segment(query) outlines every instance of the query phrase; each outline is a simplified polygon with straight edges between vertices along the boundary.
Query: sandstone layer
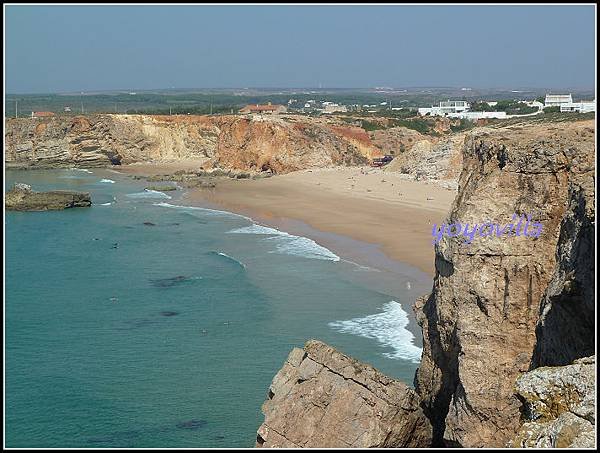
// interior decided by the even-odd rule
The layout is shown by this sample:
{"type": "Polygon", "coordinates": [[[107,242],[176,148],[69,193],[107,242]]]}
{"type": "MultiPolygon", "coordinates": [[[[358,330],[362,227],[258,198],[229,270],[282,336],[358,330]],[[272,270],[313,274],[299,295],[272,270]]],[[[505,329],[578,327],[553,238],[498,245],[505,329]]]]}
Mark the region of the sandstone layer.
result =
{"type": "Polygon", "coordinates": [[[263,406],[265,421],[258,430],[257,447],[413,447],[429,443],[431,436],[430,427],[421,410],[415,392],[403,383],[385,376],[370,366],[359,362],[339,352],[326,344],[314,340],[306,343],[304,349],[294,349],[270,386],[267,400],[263,406]]]}
{"type": "Polygon", "coordinates": [[[98,167],[139,162],[185,160],[198,161],[198,167],[212,168],[216,167],[245,171],[269,171],[273,173],[282,173],[314,167],[365,164],[369,158],[382,154],[362,128],[332,125],[310,119],[225,116],[87,115],[74,117],[64,116],[34,119],[26,118],[6,120],[5,145],[5,160],[7,167],[31,168],[75,167],[98,167]]]}

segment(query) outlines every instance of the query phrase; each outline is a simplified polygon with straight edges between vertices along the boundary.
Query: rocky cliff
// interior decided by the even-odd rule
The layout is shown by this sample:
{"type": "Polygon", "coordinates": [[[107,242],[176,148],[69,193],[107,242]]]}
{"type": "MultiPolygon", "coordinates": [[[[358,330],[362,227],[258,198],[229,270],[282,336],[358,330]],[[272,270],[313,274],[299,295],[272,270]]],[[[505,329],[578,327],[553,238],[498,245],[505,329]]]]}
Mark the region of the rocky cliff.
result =
{"type": "Polygon", "coordinates": [[[5,161],[8,167],[104,166],[146,161],[193,160],[206,167],[218,167],[248,171],[267,171],[282,173],[318,166],[365,164],[368,158],[381,152],[371,143],[367,134],[361,128],[335,127],[309,118],[289,119],[275,117],[205,116],[94,115],[90,116],[7,119],[5,137],[5,161]]]}
{"type": "Polygon", "coordinates": [[[475,447],[505,445],[518,429],[521,402],[514,393],[514,382],[518,375],[541,363],[565,363],[593,352],[593,289],[581,287],[594,281],[593,252],[587,248],[591,244],[590,227],[594,221],[594,123],[582,122],[562,127],[550,126],[477,131],[467,137],[463,151],[463,169],[459,182],[459,191],[447,220],[448,224],[474,225],[489,222],[510,224],[513,215],[529,215],[543,226],[538,238],[505,234],[480,234],[468,245],[462,235],[445,235],[436,247],[436,272],[432,293],[414,306],[423,331],[424,348],[421,365],[415,379],[416,387],[434,429],[434,443],[475,447]],[[556,335],[563,335],[559,343],[556,335]],[[591,261],[586,254],[592,253],[591,261]]]}
{"type": "Polygon", "coordinates": [[[257,447],[414,447],[427,443],[431,437],[431,428],[420,407],[416,393],[403,383],[385,376],[370,366],[359,362],[318,341],[308,341],[303,350],[297,348],[292,351],[283,367],[274,378],[268,392],[268,398],[263,406],[265,421],[258,430],[257,447]]]}
{"type": "MultiPolygon", "coordinates": [[[[423,331],[423,354],[414,385],[424,413],[431,425],[431,438],[422,441],[421,446],[501,447],[509,444],[517,446],[566,446],[587,445],[596,416],[590,417],[590,388],[591,358],[576,362],[571,369],[539,367],[565,365],[593,354],[595,321],[594,270],[595,131],[593,121],[494,129],[482,128],[466,135],[462,149],[459,189],[447,219],[439,219],[437,224],[451,225],[435,247],[436,272],[431,293],[415,302],[415,312],[423,331]],[[544,409],[538,402],[541,398],[550,409],[544,417],[535,414],[544,409]],[[535,233],[524,233],[536,222],[535,233]],[[464,232],[467,228],[475,233],[471,239],[464,232]]],[[[341,430],[346,433],[350,425],[357,435],[370,436],[381,431],[377,424],[366,427],[354,407],[339,405],[336,416],[321,424],[305,415],[306,403],[326,387],[300,386],[301,378],[284,397],[272,399],[265,404],[265,428],[274,420],[294,420],[294,424],[285,424],[285,439],[293,439],[294,445],[318,445],[341,430]]],[[[351,401],[360,393],[358,388],[345,387],[344,398],[351,401]]],[[[395,422],[404,427],[406,413],[401,411],[395,422]]],[[[326,402],[336,398],[337,388],[326,394],[326,402]]],[[[290,373],[290,364],[285,364],[283,375],[290,373]]],[[[285,381],[279,374],[274,383],[285,381]]],[[[367,420],[373,420],[373,414],[366,413],[367,420]]],[[[355,369],[365,365],[354,363],[355,369]]]]}

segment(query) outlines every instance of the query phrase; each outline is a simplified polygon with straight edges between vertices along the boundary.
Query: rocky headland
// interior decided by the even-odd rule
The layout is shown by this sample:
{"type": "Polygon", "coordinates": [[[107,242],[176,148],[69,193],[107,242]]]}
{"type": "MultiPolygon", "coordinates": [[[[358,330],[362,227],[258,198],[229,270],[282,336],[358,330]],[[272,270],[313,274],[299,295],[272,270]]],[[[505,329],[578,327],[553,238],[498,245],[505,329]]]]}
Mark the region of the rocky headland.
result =
{"type": "Polygon", "coordinates": [[[354,165],[367,163],[368,159],[382,154],[362,129],[351,126],[334,125],[309,119],[269,117],[215,116],[182,115],[177,116],[143,115],[119,115],[100,114],[74,117],[62,116],[35,119],[27,118],[6,119],[5,148],[5,161],[8,168],[102,167],[140,162],[189,160],[196,161],[199,168],[221,168],[240,171],[284,173],[307,168],[337,165],[354,165]]]}
{"type": "MultiPolygon", "coordinates": [[[[593,373],[595,306],[594,299],[594,173],[594,122],[579,122],[556,125],[540,125],[499,129],[478,128],[464,137],[458,193],[446,220],[447,224],[509,223],[513,214],[529,215],[544,226],[538,238],[490,235],[480,236],[468,245],[460,235],[446,236],[435,246],[435,274],[432,292],[415,303],[414,311],[423,330],[423,357],[415,378],[415,393],[431,429],[431,438],[418,437],[419,446],[501,447],[506,446],[593,446],[595,415],[592,409],[595,377],[593,373]]],[[[304,385],[302,378],[292,381],[302,367],[298,357],[310,357],[315,343],[309,342],[303,352],[296,351],[273,382],[271,393],[264,407],[265,422],[259,430],[259,445],[268,446],[270,438],[277,445],[318,445],[312,439],[323,439],[323,445],[342,447],[352,445],[349,424],[358,438],[367,439],[361,446],[404,446],[415,440],[412,432],[402,439],[393,430],[411,422],[414,413],[397,412],[401,420],[382,425],[377,418],[355,406],[339,407],[334,418],[323,417],[328,423],[315,423],[306,406],[323,391],[322,412],[337,395],[326,386],[304,385]],[[269,427],[274,427],[280,436],[269,437],[269,427]],[[276,395],[283,384],[285,398],[276,395]]],[[[360,388],[345,387],[342,392],[346,402],[378,390],[387,377],[361,382],[360,388]]],[[[313,383],[325,383],[332,367],[320,365],[311,379],[313,383]]],[[[352,372],[359,376],[371,367],[352,360],[352,372]]],[[[400,396],[396,398],[403,408],[410,408],[400,396]]],[[[332,349],[328,355],[335,357],[342,354],[332,349]]]]}

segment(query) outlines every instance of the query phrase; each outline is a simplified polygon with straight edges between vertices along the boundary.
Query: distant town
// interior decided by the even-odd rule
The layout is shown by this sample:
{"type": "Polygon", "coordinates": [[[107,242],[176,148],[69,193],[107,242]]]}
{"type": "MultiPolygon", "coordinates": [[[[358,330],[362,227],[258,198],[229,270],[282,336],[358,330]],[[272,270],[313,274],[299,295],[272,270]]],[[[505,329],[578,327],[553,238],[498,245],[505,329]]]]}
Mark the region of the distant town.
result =
{"type": "MultiPolygon", "coordinates": [[[[150,108],[124,108],[122,99],[114,103],[114,108],[89,108],[89,97],[80,96],[80,106],[66,105],[50,110],[24,110],[28,107],[19,108],[19,100],[15,100],[13,105],[7,106],[7,116],[12,116],[8,112],[13,109],[15,117],[43,118],[58,115],[70,115],[90,113],[165,114],[228,114],[257,115],[300,114],[315,116],[336,114],[373,115],[379,114],[421,117],[443,117],[471,121],[490,119],[507,119],[516,117],[533,116],[543,113],[588,113],[596,111],[596,101],[583,99],[575,100],[572,94],[547,93],[534,99],[511,99],[485,100],[469,99],[455,100],[449,99],[419,106],[413,99],[410,106],[406,99],[371,100],[362,103],[336,101],[316,96],[310,99],[290,98],[285,103],[266,101],[248,104],[243,107],[227,104],[219,98],[226,95],[214,95],[215,100],[203,109],[186,109],[179,106],[171,106],[167,109],[150,108]]],[[[147,95],[128,91],[127,96],[136,102],[139,96],[146,102],[147,95]]],[[[470,88],[462,88],[461,92],[470,92],[470,88]]],[[[386,93],[382,89],[378,89],[377,94],[386,93]]],[[[279,93],[276,98],[282,98],[279,93]]]]}

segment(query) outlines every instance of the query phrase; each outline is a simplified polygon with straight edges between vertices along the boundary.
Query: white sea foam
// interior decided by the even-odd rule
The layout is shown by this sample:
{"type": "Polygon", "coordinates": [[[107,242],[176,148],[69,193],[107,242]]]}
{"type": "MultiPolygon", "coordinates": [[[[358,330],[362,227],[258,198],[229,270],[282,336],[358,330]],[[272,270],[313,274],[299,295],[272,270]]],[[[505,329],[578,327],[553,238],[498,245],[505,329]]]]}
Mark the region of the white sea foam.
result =
{"type": "Polygon", "coordinates": [[[216,252],[218,255],[226,258],[238,264],[244,268],[246,268],[246,265],[240,261],[233,257],[223,252],[216,252]]]}
{"type": "Polygon", "coordinates": [[[246,234],[267,235],[271,235],[275,236],[283,234],[287,234],[280,231],[276,229],[257,224],[252,224],[252,225],[235,229],[228,232],[228,233],[239,234],[246,234]]]}
{"type": "Polygon", "coordinates": [[[218,216],[239,217],[243,218],[247,220],[253,220],[248,217],[230,212],[217,210],[206,208],[192,206],[188,206],[174,205],[169,203],[163,202],[155,203],[153,204],[156,206],[164,207],[182,210],[192,212],[199,212],[206,215],[213,216],[218,216]]]}
{"type": "Polygon", "coordinates": [[[270,236],[262,240],[273,242],[275,246],[276,252],[280,253],[308,258],[334,261],[338,261],[341,259],[328,249],[308,238],[294,235],[272,228],[256,224],[232,230],[227,233],[265,235],[270,236]]]}
{"type": "Polygon", "coordinates": [[[127,194],[126,196],[132,198],[139,199],[158,198],[167,199],[171,199],[172,197],[162,192],[153,190],[145,189],[143,192],[127,194]]]}
{"type": "Polygon", "coordinates": [[[110,202],[106,202],[108,203],[101,203],[100,206],[109,206],[113,204],[110,202]]]}
{"type": "Polygon", "coordinates": [[[101,179],[100,182],[103,183],[108,183],[113,184],[116,182],[110,179],[101,179]]]}
{"type": "Polygon", "coordinates": [[[361,318],[356,318],[344,321],[337,321],[327,324],[335,330],[342,333],[348,333],[377,340],[383,346],[393,349],[393,352],[388,352],[382,354],[385,356],[394,359],[402,359],[411,361],[417,364],[420,360],[422,350],[414,344],[415,336],[406,328],[409,322],[407,314],[398,302],[391,301],[383,305],[382,312],[361,318]]]}

